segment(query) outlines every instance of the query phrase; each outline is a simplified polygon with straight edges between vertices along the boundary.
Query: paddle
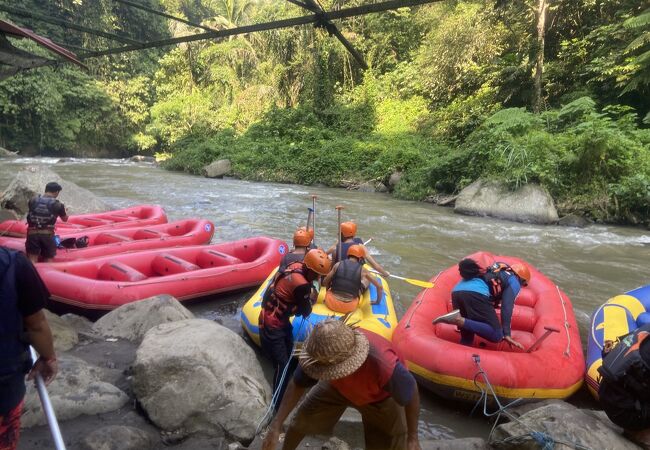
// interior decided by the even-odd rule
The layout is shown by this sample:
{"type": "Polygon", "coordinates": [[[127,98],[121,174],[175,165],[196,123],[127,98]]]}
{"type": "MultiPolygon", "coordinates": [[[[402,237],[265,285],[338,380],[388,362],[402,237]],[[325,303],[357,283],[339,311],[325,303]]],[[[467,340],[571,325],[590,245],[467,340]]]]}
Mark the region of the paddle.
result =
{"type": "Polygon", "coordinates": [[[344,207],[339,205],[334,208],[337,210],[338,233],[337,257],[336,259],[339,261],[343,260],[342,259],[342,253],[341,222],[341,211],[344,207]]]}
{"type": "MultiPolygon", "coordinates": [[[[66,449],[55,413],[53,408],[42,376],[38,373],[36,373],[36,385],[44,412],[49,425],[56,450],[64,450],[66,449]]],[[[32,347],[30,347],[31,356],[35,362],[37,358],[36,353],[32,347]]]]}
{"type": "Polygon", "coordinates": [[[552,327],[546,326],[545,329],[546,330],[544,334],[538,338],[536,342],[532,344],[528,350],[526,350],[526,354],[531,352],[552,333],[555,332],[559,333],[560,331],[559,329],[552,327]]]}
{"type": "Polygon", "coordinates": [[[316,195],[312,195],[312,228],[314,235],[314,239],[315,241],[316,226],[315,228],[316,210],[316,201],[317,197],[316,195]]]}
{"type": "MultiPolygon", "coordinates": [[[[426,288],[432,288],[434,285],[434,283],[427,281],[420,280],[403,277],[395,275],[391,273],[389,276],[390,277],[402,280],[408,283],[419,287],[426,288]]],[[[381,275],[380,273],[374,270],[370,270],[370,272],[381,275]]]]}

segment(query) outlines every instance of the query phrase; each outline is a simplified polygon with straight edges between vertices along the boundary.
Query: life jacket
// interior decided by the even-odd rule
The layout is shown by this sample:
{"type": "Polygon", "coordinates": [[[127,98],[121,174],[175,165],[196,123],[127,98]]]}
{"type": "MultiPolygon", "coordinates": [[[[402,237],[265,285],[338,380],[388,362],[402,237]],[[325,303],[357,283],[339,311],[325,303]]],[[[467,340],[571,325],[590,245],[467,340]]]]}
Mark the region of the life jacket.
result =
{"type": "Polygon", "coordinates": [[[650,345],[650,323],[638,328],[633,332],[620,338],[616,346],[603,356],[602,366],[597,370],[602,377],[611,382],[615,383],[621,387],[634,393],[637,398],[648,400],[650,397],[650,361],[646,361],[641,354],[641,346],[646,352],[646,346],[650,345]]]}
{"type": "Polygon", "coordinates": [[[347,259],[341,262],[340,262],[334,275],[332,281],[330,288],[334,293],[347,294],[352,297],[358,297],[362,287],[361,279],[363,265],[358,262],[347,259]]]}
{"type": "Polygon", "coordinates": [[[305,253],[296,253],[290,252],[285,255],[281,261],[279,266],[278,273],[284,272],[289,265],[300,262],[301,264],[305,257],[305,253]]]}
{"type": "Polygon", "coordinates": [[[23,317],[18,308],[18,295],[16,285],[15,265],[17,252],[0,247],[0,383],[4,383],[17,376],[21,376],[29,371],[32,363],[24,332],[23,317]]]}
{"type": "Polygon", "coordinates": [[[502,295],[505,288],[507,277],[515,273],[508,264],[501,262],[496,262],[487,268],[485,273],[482,277],[489,289],[491,300],[497,303],[501,300],[502,295]]]}
{"type": "Polygon", "coordinates": [[[53,211],[53,206],[57,200],[52,197],[43,196],[39,195],[38,197],[30,202],[28,215],[27,216],[27,222],[30,228],[45,229],[54,227],[58,216],[53,211]]]}
{"type": "Polygon", "coordinates": [[[302,262],[298,262],[290,265],[282,272],[278,276],[265,292],[262,301],[260,316],[260,326],[282,327],[290,324],[289,318],[298,312],[300,305],[296,303],[293,294],[294,290],[299,286],[309,283],[304,275],[304,271],[302,262]]]}
{"type": "Polygon", "coordinates": [[[342,260],[347,260],[347,253],[349,248],[353,245],[363,244],[363,240],[355,236],[350,242],[343,242],[341,245],[341,252],[343,256],[342,259],[338,254],[339,247],[337,243],[335,255],[334,263],[338,262],[342,260]]]}
{"type": "Polygon", "coordinates": [[[387,340],[381,336],[366,330],[360,330],[368,339],[370,346],[369,354],[364,363],[353,373],[340,379],[328,381],[332,386],[355,406],[360,406],[381,401],[392,395],[384,389],[390,380],[399,358],[387,340]]]}

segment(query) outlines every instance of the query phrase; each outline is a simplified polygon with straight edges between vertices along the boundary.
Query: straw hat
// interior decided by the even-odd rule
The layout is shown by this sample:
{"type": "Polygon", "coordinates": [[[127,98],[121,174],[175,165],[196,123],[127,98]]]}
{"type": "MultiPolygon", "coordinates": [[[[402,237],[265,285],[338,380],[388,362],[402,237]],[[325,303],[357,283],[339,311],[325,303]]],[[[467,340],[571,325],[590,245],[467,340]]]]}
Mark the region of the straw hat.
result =
{"type": "Polygon", "coordinates": [[[327,319],[315,325],[304,344],[299,358],[302,370],[310,377],[320,380],[333,380],[342,378],[355,372],[366,360],[369,350],[369,341],[361,332],[350,327],[343,320],[327,319]]]}

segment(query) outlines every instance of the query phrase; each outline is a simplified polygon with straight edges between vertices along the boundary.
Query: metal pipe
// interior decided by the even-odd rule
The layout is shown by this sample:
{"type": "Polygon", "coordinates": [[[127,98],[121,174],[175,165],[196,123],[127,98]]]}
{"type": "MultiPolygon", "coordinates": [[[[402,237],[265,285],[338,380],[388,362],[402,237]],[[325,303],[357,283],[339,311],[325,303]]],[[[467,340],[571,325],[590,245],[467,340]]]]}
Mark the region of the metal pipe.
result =
{"type": "MultiPolygon", "coordinates": [[[[50,400],[45,383],[42,377],[39,373],[36,373],[35,379],[36,381],[36,385],[44,412],[51,432],[54,443],[57,450],[66,450],[66,449],[55,413],[50,400]]],[[[37,356],[35,350],[30,345],[30,350],[33,361],[37,361],[37,356]]]]}

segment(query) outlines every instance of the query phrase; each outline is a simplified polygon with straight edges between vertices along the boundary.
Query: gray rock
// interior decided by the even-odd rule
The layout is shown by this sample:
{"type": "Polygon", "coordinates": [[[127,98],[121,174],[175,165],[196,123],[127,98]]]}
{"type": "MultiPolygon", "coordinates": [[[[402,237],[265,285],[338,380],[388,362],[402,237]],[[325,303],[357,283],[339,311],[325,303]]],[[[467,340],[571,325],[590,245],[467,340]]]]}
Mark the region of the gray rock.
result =
{"type": "Polygon", "coordinates": [[[384,184],[382,183],[378,183],[376,187],[376,192],[381,193],[385,193],[389,192],[389,188],[384,184]]]}
{"type": "Polygon", "coordinates": [[[75,314],[68,313],[63,315],[60,317],[67,325],[73,329],[78,333],[85,333],[83,334],[93,333],[93,323],[86,318],[75,314]]]}
{"type": "Polygon", "coordinates": [[[152,421],[159,427],[165,430],[185,429],[190,433],[201,432],[211,436],[229,436],[242,442],[247,442],[253,439],[257,424],[266,411],[270,400],[271,392],[255,353],[240,336],[224,327],[206,319],[191,319],[160,325],[148,330],[136,354],[136,360],[134,364],[133,389],[136,396],[152,421]]]}
{"type": "Polygon", "coordinates": [[[204,167],[204,172],[206,177],[211,178],[220,178],[231,173],[232,169],[231,161],[228,159],[223,159],[214,161],[210,164],[204,167]]]}
{"type": "Polygon", "coordinates": [[[420,441],[421,449],[424,450],[485,450],[489,449],[487,442],[481,438],[459,438],[461,439],[441,440],[428,440],[420,441]]]}
{"type": "Polygon", "coordinates": [[[13,158],[18,156],[18,152],[12,152],[2,147],[0,147],[0,158],[13,158]]]}
{"type": "Polygon", "coordinates": [[[8,209],[0,209],[0,222],[2,222],[8,220],[19,220],[19,216],[18,215],[15,211],[8,209]]]}
{"type": "Polygon", "coordinates": [[[486,216],[526,223],[549,224],[558,222],[558,215],[553,200],[546,190],[539,186],[531,184],[525,185],[516,191],[509,191],[501,183],[478,180],[462,190],[456,199],[454,212],[462,214],[486,216]]]}
{"type": "Polygon", "coordinates": [[[344,441],[336,437],[331,437],[328,441],[323,444],[321,448],[323,450],[350,450],[350,446],[344,441]]]}
{"type": "Polygon", "coordinates": [[[140,342],[148,330],[160,324],[194,318],[193,314],[179,303],[174,297],[164,294],[124,305],[101,317],[92,327],[93,331],[103,336],[123,338],[135,342],[140,342]]]}
{"type": "Polygon", "coordinates": [[[558,220],[558,225],[562,226],[582,228],[586,227],[592,224],[592,222],[586,218],[577,214],[569,214],[564,216],[558,220]]]}
{"type": "Polygon", "coordinates": [[[396,171],[390,175],[388,182],[388,186],[390,190],[393,190],[397,185],[400,181],[403,173],[400,171],[396,171]]]}
{"type": "MultiPolygon", "coordinates": [[[[105,373],[103,369],[93,366],[78,358],[65,354],[58,354],[59,372],[48,388],[50,398],[58,419],[62,421],[72,419],[83,414],[93,415],[105,413],[119,409],[128,402],[128,396],[122,391],[113,385],[101,380],[105,373]]],[[[38,425],[44,425],[46,421],[36,389],[32,383],[28,383],[25,405],[21,421],[22,427],[27,428],[38,425]]]]}
{"type": "Polygon", "coordinates": [[[129,161],[136,162],[143,162],[156,164],[156,161],[155,157],[149,156],[139,155],[135,155],[131,157],[130,156],[129,161]]]}
{"type": "Polygon", "coordinates": [[[111,208],[96,196],[89,191],[61,178],[58,174],[43,166],[30,166],[17,173],[0,198],[0,207],[14,210],[19,214],[26,214],[28,210],[28,201],[37,194],[42,194],[47,183],[51,181],[57,181],[63,188],[58,198],[66,207],[67,214],[80,214],[106,211],[111,208]]]}
{"type": "Polygon", "coordinates": [[[364,182],[358,186],[358,191],[363,192],[367,192],[374,193],[376,190],[374,184],[370,182],[364,182]]]}
{"type": "Polygon", "coordinates": [[[635,450],[639,448],[618,433],[611,425],[602,419],[589,414],[565,402],[557,401],[558,402],[547,403],[540,407],[529,411],[520,416],[519,420],[500,425],[496,429],[490,441],[491,445],[499,449],[536,450],[541,447],[530,435],[531,430],[543,432],[555,441],[557,450],[573,448],[577,444],[586,448],[600,449],[635,450]],[[568,447],[561,443],[568,443],[572,447],[568,447]]]}
{"type": "Polygon", "coordinates": [[[155,444],[156,440],[150,433],[140,429],[128,426],[111,425],[96,430],[92,432],[81,441],[79,446],[80,450],[144,450],[153,448],[155,444]]]}
{"type": "Polygon", "coordinates": [[[79,340],[77,331],[66,321],[57,315],[45,309],[44,312],[53,336],[55,349],[57,352],[70,350],[77,344],[79,340]]]}

